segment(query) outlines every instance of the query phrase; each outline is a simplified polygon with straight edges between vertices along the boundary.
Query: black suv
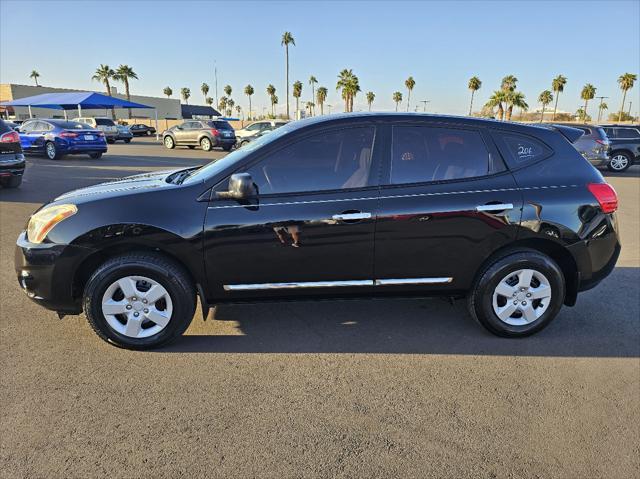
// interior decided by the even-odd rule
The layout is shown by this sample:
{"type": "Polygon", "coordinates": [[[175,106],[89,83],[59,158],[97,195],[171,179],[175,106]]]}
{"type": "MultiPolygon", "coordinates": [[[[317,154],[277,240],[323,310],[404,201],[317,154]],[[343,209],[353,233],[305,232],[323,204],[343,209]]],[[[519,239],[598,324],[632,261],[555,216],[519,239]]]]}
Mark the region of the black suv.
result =
{"type": "Polygon", "coordinates": [[[25,168],[25,158],[21,146],[19,134],[11,127],[7,123],[0,119],[0,186],[7,188],[17,188],[21,183],[25,168]]]}
{"type": "Polygon", "coordinates": [[[622,172],[629,168],[632,164],[640,162],[640,126],[636,125],[603,125],[602,127],[606,133],[611,144],[610,159],[607,165],[610,171],[622,172]]]}
{"type": "Polygon", "coordinates": [[[595,286],[612,271],[620,251],[616,222],[617,194],[567,140],[579,137],[559,130],[477,119],[410,114],[350,114],[314,118],[291,123],[206,166],[134,176],[64,194],[35,212],[17,242],[15,269],[22,289],[36,302],[63,315],[84,312],[99,337],[122,348],[142,349],[160,346],[180,336],[190,324],[199,295],[206,318],[209,306],[224,302],[335,297],[442,295],[467,299],[470,313],[492,333],[513,338],[529,335],[546,327],[564,305],[575,305],[578,292],[595,286]]]}

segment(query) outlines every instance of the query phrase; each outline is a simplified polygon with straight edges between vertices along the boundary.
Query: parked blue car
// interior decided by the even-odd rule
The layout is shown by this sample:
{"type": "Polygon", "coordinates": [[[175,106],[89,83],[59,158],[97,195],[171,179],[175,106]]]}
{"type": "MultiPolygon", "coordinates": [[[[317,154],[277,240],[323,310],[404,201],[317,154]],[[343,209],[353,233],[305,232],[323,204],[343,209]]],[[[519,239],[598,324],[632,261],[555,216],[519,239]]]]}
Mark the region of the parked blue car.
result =
{"type": "Polygon", "coordinates": [[[94,129],[83,123],[57,119],[32,119],[23,123],[19,128],[20,141],[24,153],[44,154],[49,159],[56,160],[67,154],[87,154],[93,159],[99,159],[107,150],[107,144],[104,134],[99,130],[94,129]]]}

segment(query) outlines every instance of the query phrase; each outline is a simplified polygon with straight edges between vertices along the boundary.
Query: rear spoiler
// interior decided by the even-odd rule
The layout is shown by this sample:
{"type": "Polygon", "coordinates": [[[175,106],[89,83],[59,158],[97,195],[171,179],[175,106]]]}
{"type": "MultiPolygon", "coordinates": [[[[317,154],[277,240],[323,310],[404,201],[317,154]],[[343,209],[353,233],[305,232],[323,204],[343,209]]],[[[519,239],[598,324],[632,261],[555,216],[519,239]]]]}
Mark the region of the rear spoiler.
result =
{"type": "Polygon", "coordinates": [[[584,134],[583,130],[564,125],[550,124],[549,127],[557,131],[563,135],[570,143],[574,143],[576,141],[584,134]]]}

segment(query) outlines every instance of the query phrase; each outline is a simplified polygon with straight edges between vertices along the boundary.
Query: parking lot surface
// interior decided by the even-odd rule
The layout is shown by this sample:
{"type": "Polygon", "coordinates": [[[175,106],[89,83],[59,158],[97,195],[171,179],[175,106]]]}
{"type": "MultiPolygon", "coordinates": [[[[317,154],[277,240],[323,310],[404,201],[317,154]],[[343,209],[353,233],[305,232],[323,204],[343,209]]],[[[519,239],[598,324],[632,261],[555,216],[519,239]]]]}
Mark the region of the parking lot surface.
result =
{"type": "Polygon", "coordinates": [[[167,150],[150,139],[136,139],[128,145],[117,144],[100,160],[72,156],[56,162],[31,157],[22,188],[0,191],[0,422],[0,477],[420,477],[502,477],[631,478],[640,475],[640,166],[608,179],[619,193],[623,251],[616,270],[598,287],[581,295],[575,308],[564,308],[555,321],[541,333],[523,340],[497,339],[471,320],[461,300],[452,305],[439,299],[333,301],[220,306],[204,323],[198,312],[184,338],[170,347],[153,352],[132,352],[111,347],[94,336],[83,315],[61,319],[31,302],[19,289],[13,268],[13,245],[30,214],[42,203],[67,190],[132,174],[206,163],[224,153],[184,149],[167,150]]]}

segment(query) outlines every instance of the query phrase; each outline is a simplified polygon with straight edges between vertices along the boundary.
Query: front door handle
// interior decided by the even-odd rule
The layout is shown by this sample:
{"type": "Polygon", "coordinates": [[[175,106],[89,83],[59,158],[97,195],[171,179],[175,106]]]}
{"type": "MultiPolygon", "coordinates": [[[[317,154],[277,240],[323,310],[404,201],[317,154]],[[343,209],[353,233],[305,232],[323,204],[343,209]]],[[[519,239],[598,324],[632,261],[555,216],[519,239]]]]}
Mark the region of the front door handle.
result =
{"type": "Polygon", "coordinates": [[[510,210],[514,208],[513,204],[509,203],[500,203],[498,204],[488,204],[476,206],[476,211],[481,212],[498,212],[508,210],[510,210]]]}
{"type": "Polygon", "coordinates": [[[357,221],[365,219],[370,219],[372,215],[366,212],[345,212],[345,213],[333,215],[332,219],[336,221],[357,221]]]}

